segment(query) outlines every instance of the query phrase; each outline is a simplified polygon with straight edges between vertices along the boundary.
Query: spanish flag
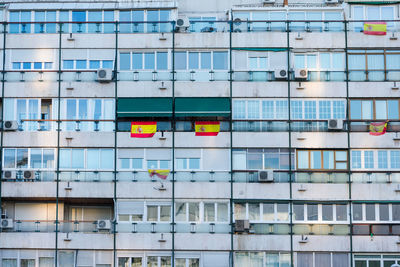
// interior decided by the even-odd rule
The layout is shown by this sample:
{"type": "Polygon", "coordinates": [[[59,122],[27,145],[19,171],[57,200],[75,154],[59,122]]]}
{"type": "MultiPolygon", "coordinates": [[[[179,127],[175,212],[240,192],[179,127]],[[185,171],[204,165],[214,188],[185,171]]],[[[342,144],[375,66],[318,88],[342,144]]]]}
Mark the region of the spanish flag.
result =
{"type": "Polygon", "coordinates": [[[195,122],[195,135],[198,136],[217,136],[220,131],[220,122],[216,121],[204,121],[200,122],[195,122]]]}
{"type": "Polygon", "coordinates": [[[375,123],[371,123],[369,127],[369,134],[372,135],[376,136],[383,135],[386,133],[387,127],[387,122],[379,122],[375,123]]]}
{"type": "Polygon", "coordinates": [[[368,22],[364,23],[364,31],[363,29],[364,34],[369,35],[386,35],[387,31],[387,26],[386,22],[368,22]]]}
{"type": "Polygon", "coordinates": [[[150,177],[156,176],[162,179],[166,179],[170,172],[170,170],[166,169],[149,169],[148,172],[150,177]]]}
{"type": "Polygon", "coordinates": [[[153,137],[157,130],[157,122],[131,122],[131,137],[136,138],[148,138],[153,137]]]}

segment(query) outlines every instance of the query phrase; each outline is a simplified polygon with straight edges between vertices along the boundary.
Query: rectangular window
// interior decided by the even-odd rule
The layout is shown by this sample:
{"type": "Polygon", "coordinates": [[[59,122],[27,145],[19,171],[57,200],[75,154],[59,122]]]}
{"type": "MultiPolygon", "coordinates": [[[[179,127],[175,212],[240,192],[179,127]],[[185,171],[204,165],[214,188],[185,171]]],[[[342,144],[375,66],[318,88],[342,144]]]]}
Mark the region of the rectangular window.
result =
{"type": "Polygon", "coordinates": [[[358,221],[359,221],[363,220],[363,209],[362,204],[353,204],[353,220],[358,221]]]}
{"type": "Polygon", "coordinates": [[[143,69],[143,53],[132,53],[132,67],[134,70],[138,70],[143,69]]]}
{"type": "Polygon", "coordinates": [[[303,221],[304,219],[304,205],[302,204],[293,204],[294,219],[297,221],[303,221]]]}
{"type": "Polygon", "coordinates": [[[187,52],[175,52],[175,69],[180,70],[186,70],[187,68],[187,52]]]}
{"type": "Polygon", "coordinates": [[[318,205],[314,204],[308,204],[307,207],[307,219],[310,221],[314,221],[318,220],[318,205]]]}
{"type": "Polygon", "coordinates": [[[333,205],[322,205],[322,220],[325,221],[333,221],[333,205]]]}
{"type": "Polygon", "coordinates": [[[378,168],[381,169],[387,169],[388,167],[388,159],[387,154],[388,156],[388,151],[378,151],[378,168]]]}
{"type": "Polygon", "coordinates": [[[364,167],[367,169],[373,169],[374,167],[374,155],[373,151],[364,151],[364,167]]]}
{"type": "Polygon", "coordinates": [[[166,52],[157,52],[157,70],[167,70],[168,68],[168,53],[166,52]]]}
{"type": "Polygon", "coordinates": [[[375,204],[365,204],[366,214],[366,220],[369,221],[375,221],[375,204]]]}
{"type": "Polygon", "coordinates": [[[200,53],[201,57],[201,69],[211,69],[211,52],[202,52],[200,53]]]}
{"type": "Polygon", "coordinates": [[[120,53],[120,70],[130,70],[130,53],[120,53]]]}
{"type": "Polygon", "coordinates": [[[400,168],[400,151],[390,151],[390,161],[391,165],[390,163],[392,169],[396,169],[400,168]]]}
{"type": "Polygon", "coordinates": [[[213,69],[216,70],[227,70],[228,68],[228,53],[226,52],[213,52],[213,69]]]}
{"type": "Polygon", "coordinates": [[[315,150],[306,151],[302,150],[297,150],[297,164],[298,169],[330,169],[343,170],[347,168],[347,151],[333,151],[325,150],[327,151],[315,150]]]}
{"type": "Polygon", "coordinates": [[[155,68],[155,54],[153,53],[144,53],[144,58],[145,62],[144,69],[150,70],[154,70],[155,68]]]}
{"type": "Polygon", "coordinates": [[[353,151],[351,152],[352,158],[351,157],[352,161],[352,168],[356,169],[360,169],[361,167],[361,151],[353,151]]]}

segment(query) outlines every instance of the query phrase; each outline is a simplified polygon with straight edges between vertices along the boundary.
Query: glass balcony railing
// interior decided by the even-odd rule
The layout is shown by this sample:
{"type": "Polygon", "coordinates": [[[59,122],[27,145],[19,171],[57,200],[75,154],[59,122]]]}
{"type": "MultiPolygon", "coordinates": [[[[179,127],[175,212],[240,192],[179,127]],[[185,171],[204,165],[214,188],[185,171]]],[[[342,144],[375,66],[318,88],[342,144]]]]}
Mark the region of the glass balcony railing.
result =
{"type": "Polygon", "coordinates": [[[341,224],[294,224],[293,227],[293,233],[296,235],[349,235],[350,233],[350,227],[349,225],[341,224]]]}
{"type": "Polygon", "coordinates": [[[385,236],[389,235],[393,235],[397,236],[400,235],[400,224],[361,224],[355,223],[353,226],[353,234],[356,235],[364,235],[368,236],[381,235],[385,236]]]}
{"type": "MultiPolygon", "coordinates": [[[[112,229],[112,223],[108,219],[109,223],[103,227],[103,226],[98,224],[98,221],[59,221],[58,226],[58,231],[65,233],[77,232],[86,233],[109,233],[112,229]]],[[[13,220],[13,226],[2,230],[6,232],[39,232],[50,233],[56,231],[56,222],[53,220],[13,220]]]]}
{"type": "Polygon", "coordinates": [[[173,229],[172,224],[169,222],[118,222],[117,225],[117,232],[122,233],[171,233],[173,229]]]}
{"type": "Polygon", "coordinates": [[[62,170],[59,174],[59,179],[60,181],[83,182],[110,182],[114,181],[114,175],[113,171],[93,171],[83,170],[70,171],[62,170]]]}
{"type": "Polygon", "coordinates": [[[179,32],[190,33],[218,33],[229,32],[240,33],[247,32],[251,33],[268,32],[277,32],[286,33],[287,31],[292,32],[321,33],[343,33],[346,29],[350,32],[363,32],[365,23],[382,22],[386,23],[388,32],[398,32],[400,29],[400,22],[397,20],[356,20],[347,21],[341,20],[288,20],[284,19],[278,20],[252,20],[236,18],[232,21],[228,20],[194,20],[186,21],[181,25],[177,25],[175,21],[131,21],[121,20],[117,22],[113,19],[109,21],[64,21],[60,22],[50,21],[43,21],[33,22],[29,21],[17,22],[6,22],[2,24],[0,29],[3,30],[5,23],[9,34],[57,34],[60,30],[66,34],[70,33],[83,34],[115,34],[117,29],[120,34],[163,33],[179,32]]]}

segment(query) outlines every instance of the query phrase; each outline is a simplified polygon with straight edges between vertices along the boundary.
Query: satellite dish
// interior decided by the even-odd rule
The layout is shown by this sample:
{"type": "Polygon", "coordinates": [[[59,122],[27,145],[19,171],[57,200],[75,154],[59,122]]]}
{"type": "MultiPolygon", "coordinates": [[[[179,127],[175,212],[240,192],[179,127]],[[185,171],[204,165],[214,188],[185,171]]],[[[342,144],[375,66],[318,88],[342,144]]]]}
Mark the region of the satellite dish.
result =
{"type": "Polygon", "coordinates": [[[391,265],[391,267],[400,267],[400,265],[398,264],[395,264],[391,265]]]}

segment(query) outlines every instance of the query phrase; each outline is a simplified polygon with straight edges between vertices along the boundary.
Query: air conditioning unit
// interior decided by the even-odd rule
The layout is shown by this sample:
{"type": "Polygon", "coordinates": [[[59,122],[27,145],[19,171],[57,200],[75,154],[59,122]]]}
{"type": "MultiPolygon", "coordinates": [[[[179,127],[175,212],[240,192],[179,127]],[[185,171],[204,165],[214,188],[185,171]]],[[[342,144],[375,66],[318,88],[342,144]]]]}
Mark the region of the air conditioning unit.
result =
{"type": "Polygon", "coordinates": [[[23,178],[26,179],[35,179],[35,171],[33,171],[27,170],[23,172],[23,178]]]}
{"type": "Polygon", "coordinates": [[[14,131],[18,130],[18,122],[13,120],[14,121],[4,121],[3,126],[4,131],[14,131]]]}
{"type": "Polygon", "coordinates": [[[97,229],[100,230],[110,230],[111,228],[111,221],[109,220],[98,220],[97,223],[97,229]]]}
{"type": "Polygon", "coordinates": [[[308,75],[308,73],[307,69],[295,69],[295,79],[298,80],[303,80],[307,79],[308,75]]]}
{"type": "Polygon", "coordinates": [[[1,219],[1,228],[4,229],[11,229],[15,226],[13,224],[13,219],[1,219]]]}
{"type": "Polygon", "coordinates": [[[275,2],[275,0],[262,0],[262,3],[265,4],[274,4],[275,2]]]}
{"type": "Polygon", "coordinates": [[[8,170],[4,171],[3,172],[3,179],[16,179],[16,171],[8,170]]]}
{"type": "Polygon", "coordinates": [[[329,119],[328,122],[328,129],[331,130],[343,130],[343,120],[341,119],[329,119]]]}
{"type": "Polygon", "coordinates": [[[174,22],[176,22],[175,26],[176,30],[181,31],[186,31],[190,26],[190,22],[188,17],[186,16],[179,16],[177,20],[174,22]]]}
{"type": "Polygon", "coordinates": [[[267,169],[269,170],[262,170],[258,171],[258,181],[261,182],[273,182],[274,180],[273,174],[273,170],[271,169],[267,169]]]}
{"type": "Polygon", "coordinates": [[[250,230],[250,225],[249,220],[235,220],[235,232],[246,232],[250,230]]]}
{"type": "Polygon", "coordinates": [[[339,0],[324,0],[325,4],[338,4],[339,2],[339,0]]]}
{"type": "Polygon", "coordinates": [[[108,82],[112,81],[112,71],[111,69],[107,69],[101,68],[97,70],[97,81],[102,82],[108,82]]]}
{"type": "Polygon", "coordinates": [[[286,80],[287,80],[288,76],[288,72],[287,69],[275,69],[274,74],[276,80],[281,80],[279,79],[286,80]]]}

